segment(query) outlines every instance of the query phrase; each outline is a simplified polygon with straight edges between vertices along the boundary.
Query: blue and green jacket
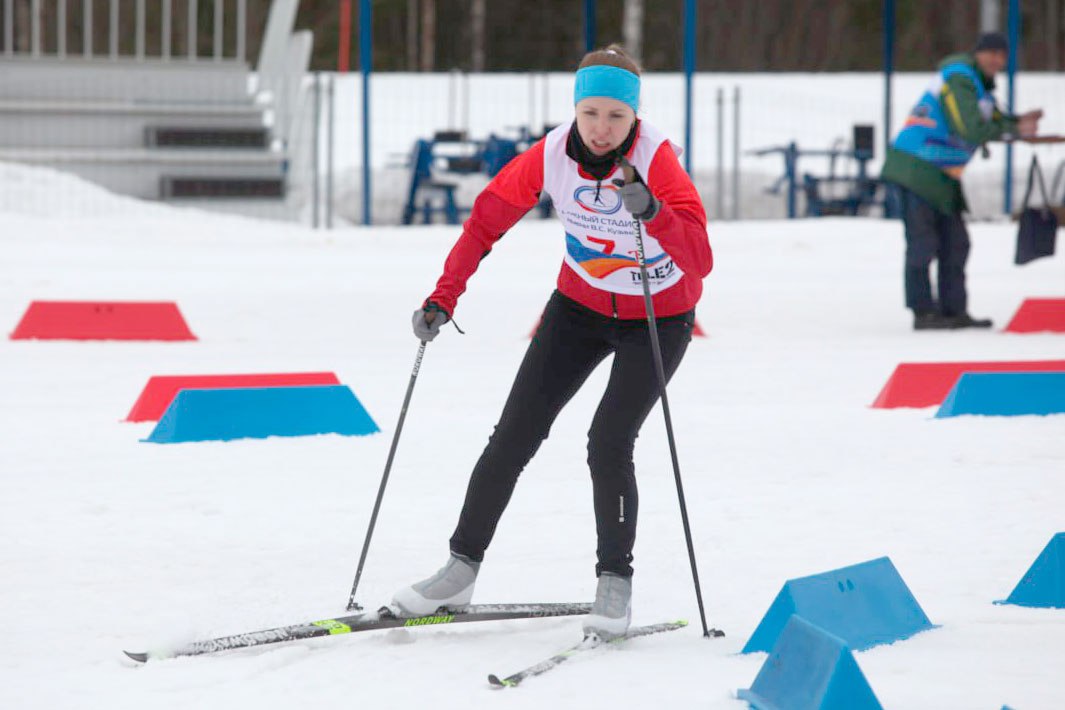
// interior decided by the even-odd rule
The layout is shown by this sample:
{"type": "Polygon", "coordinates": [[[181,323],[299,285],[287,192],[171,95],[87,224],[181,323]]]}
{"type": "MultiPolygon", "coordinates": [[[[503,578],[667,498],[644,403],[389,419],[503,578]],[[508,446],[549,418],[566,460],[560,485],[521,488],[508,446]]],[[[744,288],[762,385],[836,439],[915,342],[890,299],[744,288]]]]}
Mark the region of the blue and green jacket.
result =
{"type": "Polygon", "coordinates": [[[955,214],[967,209],[960,182],[961,173],[976,151],[986,142],[1000,138],[1016,128],[1016,118],[1000,112],[993,95],[994,79],[982,75],[971,53],[948,56],[939,66],[939,71],[926,92],[921,97],[888,151],[880,178],[907,188],[925,199],[942,213],[955,214]]]}

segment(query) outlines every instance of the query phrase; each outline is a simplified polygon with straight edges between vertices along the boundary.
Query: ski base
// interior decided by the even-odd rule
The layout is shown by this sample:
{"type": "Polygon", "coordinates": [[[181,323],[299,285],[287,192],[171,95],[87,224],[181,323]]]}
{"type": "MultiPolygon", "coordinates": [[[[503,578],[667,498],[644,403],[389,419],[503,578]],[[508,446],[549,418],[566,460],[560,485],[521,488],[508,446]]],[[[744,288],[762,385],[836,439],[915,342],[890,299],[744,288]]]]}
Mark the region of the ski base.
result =
{"type": "Polygon", "coordinates": [[[383,607],[376,612],[362,612],[350,615],[199,641],[174,649],[155,652],[138,652],[124,651],[125,655],[134,661],[145,664],[148,660],[200,655],[229,650],[318,637],[383,629],[406,628],[486,621],[529,619],[589,614],[591,607],[588,603],[531,603],[527,604],[473,604],[454,611],[443,607],[433,614],[414,617],[399,616],[390,607],[383,607]]]}
{"type": "Polygon", "coordinates": [[[603,647],[615,646],[633,638],[679,629],[687,626],[688,622],[684,620],[673,621],[643,626],[632,627],[623,635],[608,639],[603,639],[593,634],[588,635],[580,642],[536,664],[503,678],[491,673],[487,678],[492,687],[497,688],[515,687],[527,678],[543,674],[555,668],[576,655],[603,647]]]}

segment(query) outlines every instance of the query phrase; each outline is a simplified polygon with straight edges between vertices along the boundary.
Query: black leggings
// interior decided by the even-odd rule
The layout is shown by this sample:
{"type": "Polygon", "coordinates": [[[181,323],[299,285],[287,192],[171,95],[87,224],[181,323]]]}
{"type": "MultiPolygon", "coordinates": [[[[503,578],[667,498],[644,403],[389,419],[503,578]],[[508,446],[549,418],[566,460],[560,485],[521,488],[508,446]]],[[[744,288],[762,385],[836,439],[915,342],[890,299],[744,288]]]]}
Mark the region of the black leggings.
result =
{"type": "MultiPolygon", "coordinates": [[[[617,320],[597,313],[556,292],[552,296],[521,365],[496,428],[473,471],[458,525],[450,541],[451,551],[481,561],[515,487],[518,476],[546,438],[556,417],[599,363],[610,353],[615,353],[609,381],[589,430],[588,463],[591,471],[597,529],[597,575],[604,571],[631,576],[638,502],[632,452],[639,430],[660,395],[655,369],[646,320],[617,320]]],[[[676,371],[693,333],[694,310],[683,314],[658,319],[658,331],[667,379],[676,371]]]]}

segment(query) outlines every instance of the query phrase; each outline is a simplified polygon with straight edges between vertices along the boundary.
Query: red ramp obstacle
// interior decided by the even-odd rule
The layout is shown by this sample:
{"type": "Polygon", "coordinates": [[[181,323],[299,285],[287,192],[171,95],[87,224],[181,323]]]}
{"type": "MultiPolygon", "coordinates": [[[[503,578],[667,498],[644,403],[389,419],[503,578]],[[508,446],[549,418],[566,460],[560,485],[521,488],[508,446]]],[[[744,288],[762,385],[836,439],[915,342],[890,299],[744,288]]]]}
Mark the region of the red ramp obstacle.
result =
{"type": "Polygon", "coordinates": [[[152,376],[147,383],[125,419],[130,422],[158,421],[179,391],[186,389],[208,389],[283,386],[316,385],[337,385],[341,383],[333,372],[309,372],[305,373],[231,374],[152,376]]]}
{"type": "Polygon", "coordinates": [[[941,404],[964,372],[1065,372],[1065,360],[1042,360],[1037,361],[910,363],[899,364],[872,405],[872,408],[927,407],[941,404]]]}
{"type": "Polygon", "coordinates": [[[1020,307],[1005,329],[1007,332],[1022,333],[1049,332],[1065,333],[1065,298],[1057,299],[1044,299],[1030,298],[1024,300],[1020,307]]]}
{"type": "Polygon", "coordinates": [[[12,340],[31,339],[54,340],[150,340],[165,341],[196,340],[175,302],[111,302],[89,301],[33,301],[10,336],[12,340]]]}

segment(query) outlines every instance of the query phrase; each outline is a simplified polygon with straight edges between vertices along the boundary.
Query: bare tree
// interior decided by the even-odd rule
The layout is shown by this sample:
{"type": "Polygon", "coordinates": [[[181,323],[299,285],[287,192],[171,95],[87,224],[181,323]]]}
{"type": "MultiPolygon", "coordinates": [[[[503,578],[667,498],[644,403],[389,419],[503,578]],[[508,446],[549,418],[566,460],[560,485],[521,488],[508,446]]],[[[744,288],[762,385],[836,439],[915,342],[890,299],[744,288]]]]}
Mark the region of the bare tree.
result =
{"type": "Polygon", "coordinates": [[[418,44],[419,0],[407,0],[406,33],[406,67],[408,71],[416,71],[418,68],[418,44]]]}
{"type": "Polygon", "coordinates": [[[436,49],[435,45],[436,27],[436,0],[421,0],[421,71],[432,72],[435,67],[435,55],[436,49]]]}
{"type": "Polygon", "coordinates": [[[23,0],[20,2],[15,2],[13,8],[14,15],[13,28],[14,34],[13,41],[13,45],[15,52],[29,52],[31,41],[31,30],[30,26],[31,12],[31,5],[30,0],[23,0]]]}
{"type": "MultiPolygon", "coordinates": [[[[567,68],[583,53],[582,2],[558,0],[373,0],[375,65],[381,70],[432,71],[444,65],[475,68],[556,70],[567,68]]],[[[698,67],[703,70],[879,70],[882,0],[700,0],[697,31],[698,67]]],[[[935,3],[897,2],[897,62],[900,70],[929,70],[946,54],[970,48],[979,28],[1000,27],[1005,21],[1005,0],[944,0],[935,3]]],[[[601,4],[599,16],[603,39],[619,37],[649,70],[676,70],[682,61],[682,0],[669,0],[650,5],[647,0],[624,0],[601,4]]],[[[1065,68],[1065,0],[1035,0],[1024,4],[1025,41],[1019,47],[1022,67],[1056,72],[1065,68]]],[[[110,46],[110,0],[91,0],[92,18],[83,17],[89,0],[67,0],[66,53],[81,56],[88,23],[90,44],[96,56],[106,55],[110,46]]],[[[39,26],[42,52],[52,54],[57,47],[57,0],[0,0],[0,26],[5,5],[13,9],[13,48],[23,55],[33,50],[32,8],[39,7],[43,18],[39,26]]],[[[297,26],[315,31],[314,68],[336,66],[336,0],[300,0],[297,26]]],[[[171,55],[185,57],[190,4],[198,7],[205,50],[210,44],[210,18],[214,0],[172,0],[171,55]]],[[[271,0],[247,0],[247,57],[254,66],[271,0]]],[[[161,0],[148,0],[147,52],[154,56],[161,46],[159,21],[161,0]]],[[[125,52],[133,48],[131,29],[133,0],[115,0],[120,8],[120,48],[125,52]]],[[[226,49],[233,45],[232,24],[226,21],[226,49]]],[[[236,1],[223,0],[228,14],[236,1]]]]}
{"type": "Polygon", "coordinates": [[[625,0],[623,8],[623,41],[627,52],[640,62],[642,57],[644,4],[644,0],[625,0]]]}
{"type": "Polygon", "coordinates": [[[485,37],[486,15],[486,0],[471,0],[471,43],[472,47],[471,68],[473,72],[483,72],[485,68],[485,37]]]}
{"type": "Polygon", "coordinates": [[[1060,54],[1058,40],[1062,29],[1060,9],[1060,0],[1046,0],[1046,15],[1045,22],[1046,34],[1045,38],[1047,47],[1046,55],[1047,59],[1045,69],[1049,71],[1058,71],[1060,54]]]}
{"type": "Polygon", "coordinates": [[[980,5],[980,32],[989,32],[1001,30],[999,0],[981,0],[980,5]]]}

